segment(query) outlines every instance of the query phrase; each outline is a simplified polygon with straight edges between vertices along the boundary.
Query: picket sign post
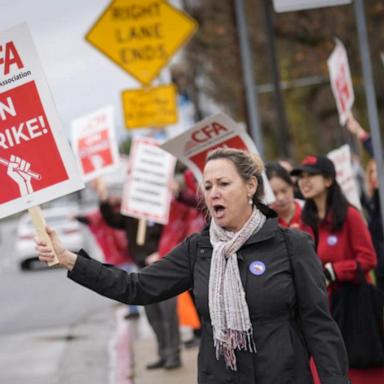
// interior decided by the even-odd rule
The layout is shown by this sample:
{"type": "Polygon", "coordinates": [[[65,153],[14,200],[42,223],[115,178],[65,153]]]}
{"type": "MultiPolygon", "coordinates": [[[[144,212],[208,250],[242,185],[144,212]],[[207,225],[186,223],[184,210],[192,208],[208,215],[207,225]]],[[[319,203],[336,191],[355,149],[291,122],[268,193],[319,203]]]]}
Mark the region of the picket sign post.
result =
{"type": "Polygon", "coordinates": [[[142,218],[140,219],[139,219],[137,235],[136,239],[136,243],[139,245],[143,245],[145,241],[146,231],[146,224],[147,220],[142,218]]]}
{"type": "Polygon", "coordinates": [[[39,239],[45,241],[52,250],[54,254],[55,258],[52,262],[47,263],[49,267],[59,264],[59,262],[56,254],[55,253],[52,242],[46,230],[46,223],[40,207],[39,206],[35,206],[28,209],[28,210],[30,214],[37,233],[39,239]]]}

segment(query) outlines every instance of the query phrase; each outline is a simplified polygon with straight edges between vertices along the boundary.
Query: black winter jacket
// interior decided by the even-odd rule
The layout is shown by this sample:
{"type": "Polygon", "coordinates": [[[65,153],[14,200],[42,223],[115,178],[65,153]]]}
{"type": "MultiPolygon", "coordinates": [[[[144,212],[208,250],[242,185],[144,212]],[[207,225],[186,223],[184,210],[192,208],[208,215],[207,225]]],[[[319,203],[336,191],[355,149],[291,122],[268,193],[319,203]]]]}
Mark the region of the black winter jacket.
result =
{"type": "Polygon", "coordinates": [[[193,289],[197,307],[202,320],[202,336],[198,360],[198,383],[203,384],[219,384],[226,383],[249,384],[285,384],[289,383],[306,384],[313,383],[309,367],[309,356],[314,357],[322,384],[344,384],[349,382],[347,378],[347,356],[341,335],[329,312],[327,294],[321,265],[309,236],[299,231],[283,229],[278,226],[276,218],[268,218],[264,226],[241,247],[238,253],[238,263],[249,309],[257,352],[237,351],[237,372],[227,370],[223,358],[216,360],[208,304],[208,284],[212,250],[208,229],[190,237],[172,251],[166,257],[136,273],[128,274],[111,266],[107,266],[91,259],[81,251],[74,267],[68,274],[71,279],[107,297],[126,303],[143,305],[169,298],[189,289],[193,289]],[[253,273],[251,264],[255,261],[264,263],[265,271],[261,274],[253,273]]]}

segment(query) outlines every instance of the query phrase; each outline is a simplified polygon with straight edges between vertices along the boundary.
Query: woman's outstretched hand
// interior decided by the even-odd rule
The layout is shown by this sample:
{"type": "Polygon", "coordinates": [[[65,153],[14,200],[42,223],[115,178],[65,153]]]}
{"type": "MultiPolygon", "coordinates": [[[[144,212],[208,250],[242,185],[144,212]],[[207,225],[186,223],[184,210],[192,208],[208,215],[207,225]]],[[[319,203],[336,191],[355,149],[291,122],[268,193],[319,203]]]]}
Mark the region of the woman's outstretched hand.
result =
{"type": "Polygon", "coordinates": [[[45,241],[36,237],[35,239],[36,247],[35,247],[38,254],[39,260],[48,263],[54,262],[56,256],[60,264],[69,270],[72,270],[77,258],[76,254],[64,248],[56,232],[51,228],[47,226],[46,231],[52,243],[52,247],[45,241]]]}

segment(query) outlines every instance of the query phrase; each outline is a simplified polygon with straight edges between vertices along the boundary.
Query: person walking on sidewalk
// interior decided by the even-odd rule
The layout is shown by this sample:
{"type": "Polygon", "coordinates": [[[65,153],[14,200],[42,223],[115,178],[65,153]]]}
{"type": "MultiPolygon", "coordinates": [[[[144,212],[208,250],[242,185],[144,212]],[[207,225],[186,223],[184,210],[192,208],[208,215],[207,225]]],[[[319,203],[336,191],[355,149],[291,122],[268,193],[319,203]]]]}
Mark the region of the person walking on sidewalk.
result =
{"type": "Polygon", "coordinates": [[[279,227],[275,212],[263,204],[263,163],[259,157],[237,149],[223,148],[211,152],[207,157],[203,174],[204,199],[211,217],[210,224],[203,231],[188,238],[163,258],[138,272],[129,274],[91,259],[83,249],[75,254],[63,248],[54,230],[46,228],[53,243],[53,250],[42,240],[36,240],[36,247],[41,261],[52,261],[55,253],[61,264],[68,269],[69,278],[103,295],[125,303],[146,304],[167,299],[193,287],[197,307],[202,319],[202,337],[198,361],[198,383],[203,384],[235,383],[250,384],[266,384],[288,382],[304,384],[312,383],[308,357],[313,355],[323,384],[346,384],[348,365],[345,347],[340,333],[329,312],[323,271],[309,235],[299,231],[279,227]]]}

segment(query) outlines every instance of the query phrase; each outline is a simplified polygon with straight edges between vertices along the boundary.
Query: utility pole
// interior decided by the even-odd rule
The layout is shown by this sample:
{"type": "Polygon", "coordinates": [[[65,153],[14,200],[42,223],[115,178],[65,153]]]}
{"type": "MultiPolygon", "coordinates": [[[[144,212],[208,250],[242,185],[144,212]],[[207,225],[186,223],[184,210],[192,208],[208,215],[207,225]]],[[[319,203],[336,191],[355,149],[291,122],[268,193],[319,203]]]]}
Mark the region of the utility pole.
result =
{"type": "Polygon", "coordinates": [[[278,125],[276,130],[278,141],[278,146],[280,154],[285,157],[291,157],[291,152],[289,134],[288,135],[289,129],[288,122],[286,117],[285,108],[282,91],[280,86],[281,82],[274,38],[275,39],[273,27],[273,14],[271,0],[262,0],[262,6],[264,10],[264,14],[267,40],[267,48],[269,53],[272,75],[272,80],[274,92],[275,106],[277,113],[277,121],[278,125]]]}
{"type": "Polygon", "coordinates": [[[374,85],[368,38],[363,0],[355,0],[354,3],[355,16],[357,25],[359,44],[361,57],[364,82],[370,127],[372,141],[374,154],[374,158],[376,162],[379,185],[379,195],[382,221],[384,221],[384,185],[383,162],[382,142],[378,115],[376,95],[374,85]]]}
{"type": "Polygon", "coordinates": [[[239,42],[244,85],[246,93],[246,101],[248,117],[248,120],[252,137],[255,143],[261,157],[264,157],[264,148],[259,114],[258,109],[258,102],[253,71],[253,61],[249,43],[249,39],[244,8],[244,0],[234,0],[236,20],[239,42]]]}

